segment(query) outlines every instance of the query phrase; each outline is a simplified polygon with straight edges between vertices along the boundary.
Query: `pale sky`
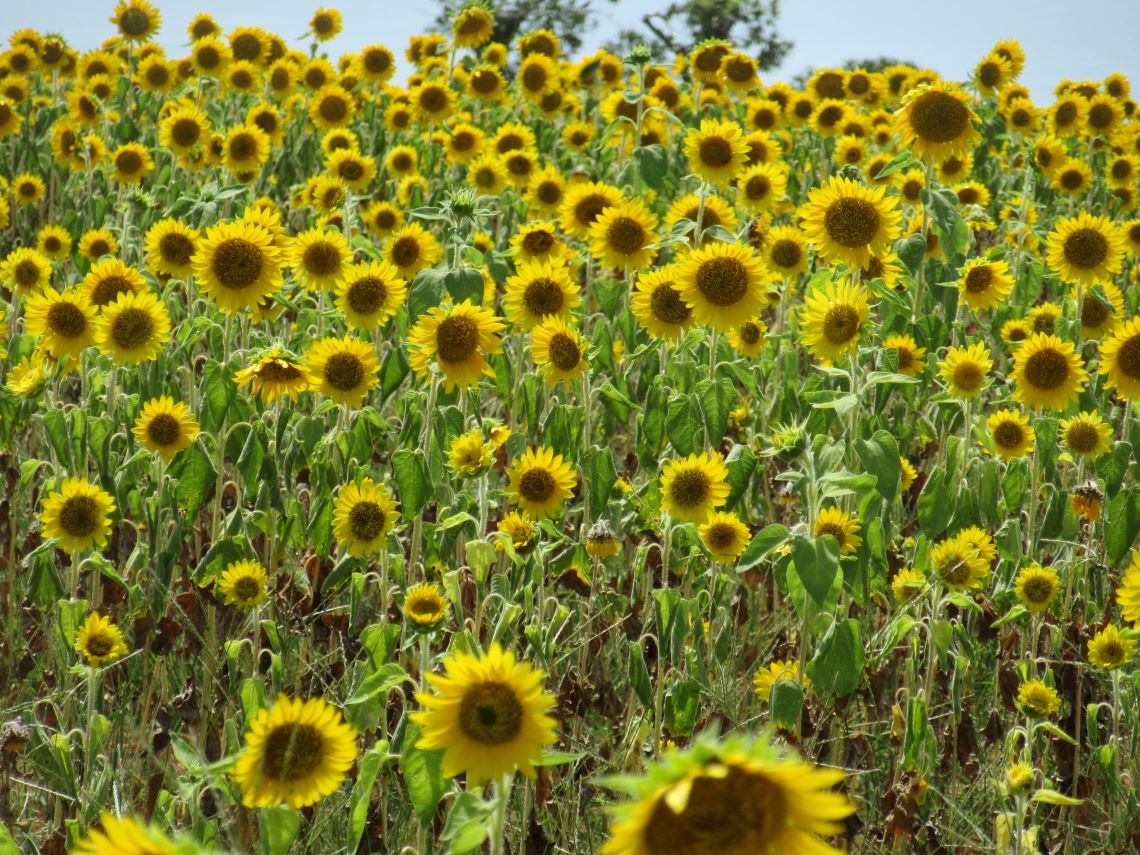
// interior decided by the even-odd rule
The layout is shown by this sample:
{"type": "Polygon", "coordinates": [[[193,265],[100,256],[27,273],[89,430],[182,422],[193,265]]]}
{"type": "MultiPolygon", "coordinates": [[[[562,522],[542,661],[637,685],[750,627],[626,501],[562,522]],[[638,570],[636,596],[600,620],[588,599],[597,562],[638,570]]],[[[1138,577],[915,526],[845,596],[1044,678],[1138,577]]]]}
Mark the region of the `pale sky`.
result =
{"type": "MultiPolygon", "coordinates": [[[[1049,104],[1055,84],[1062,78],[1098,80],[1115,71],[1126,73],[1140,91],[1140,0],[846,0],[782,0],[778,30],[796,45],[781,68],[764,76],[766,80],[790,78],[810,66],[834,66],[847,59],[890,55],[931,67],[944,76],[962,81],[998,38],[1017,38],[1029,55],[1022,80],[1039,104],[1049,104]]],[[[334,56],[377,41],[394,49],[404,73],[403,50],[410,35],[423,31],[435,15],[436,5],[426,0],[327,0],[310,4],[287,0],[162,0],[156,3],[164,18],[159,40],[172,58],[187,53],[185,27],[195,13],[208,10],[225,28],[256,24],[303,48],[307,43],[301,37],[316,6],[333,5],[345,15],[345,31],[327,48],[334,56]]],[[[111,0],[6,0],[0,22],[6,34],[21,27],[62,33],[74,47],[91,48],[114,31],[108,20],[115,4],[111,0]]],[[[602,44],[622,28],[637,23],[645,12],[663,8],[669,0],[621,0],[616,5],[594,0],[600,12],[598,27],[586,37],[587,49],[602,44]]]]}

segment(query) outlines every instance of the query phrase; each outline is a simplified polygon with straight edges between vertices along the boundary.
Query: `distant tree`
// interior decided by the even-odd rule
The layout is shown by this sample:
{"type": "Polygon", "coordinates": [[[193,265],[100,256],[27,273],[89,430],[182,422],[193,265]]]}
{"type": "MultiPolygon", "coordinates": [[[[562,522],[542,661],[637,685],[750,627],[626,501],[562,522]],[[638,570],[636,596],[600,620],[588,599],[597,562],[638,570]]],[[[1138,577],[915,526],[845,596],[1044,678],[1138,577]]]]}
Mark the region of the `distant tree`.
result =
{"type": "MultiPolygon", "coordinates": [[[[592,0],[484,0],[484,4],[493,11],[495,20],[492,40],[511,46],[519,36],[538,29],[547,29],[558,35],[566,53],[573,54],[580,49],[584,37],[595,25],[595,8],[597,4],[592,0]]],[[[466,4],[468,0],[435,0],[441,9],[432,26],[437,32],[450,33],[454,16],[466,4]]],[[[614,4],[618,0],[604,0],[614,4]]]]}
{"type": "Polygon", "coordinates": [[[638,43],[643,43],[652,49],[657,59],[662,60],[678,53],[686,53],[708,39],[724,40],[753,56],[763,71],[776,67],[791,48],[793,42],[780,38],[776,28],[780,0],[675,0],[659,12],[648,13],[641,18],[642,28],[623,30],[610,48],[619,53],[638,43]]]}

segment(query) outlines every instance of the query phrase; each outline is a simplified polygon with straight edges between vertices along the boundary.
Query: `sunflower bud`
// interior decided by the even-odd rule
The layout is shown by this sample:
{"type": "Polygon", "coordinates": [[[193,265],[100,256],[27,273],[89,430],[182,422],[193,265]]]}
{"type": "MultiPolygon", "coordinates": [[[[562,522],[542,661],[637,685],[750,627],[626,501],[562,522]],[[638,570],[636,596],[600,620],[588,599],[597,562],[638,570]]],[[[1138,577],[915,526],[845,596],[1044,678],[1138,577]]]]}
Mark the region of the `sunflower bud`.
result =
{"type": "Polygon", "coordinates": [[[650,62],[652,58],[652,52],[649,47],[642,43],[633,47],[625,58],[625,63],[630,65],[639,66],[643,66],[650,62]]]}

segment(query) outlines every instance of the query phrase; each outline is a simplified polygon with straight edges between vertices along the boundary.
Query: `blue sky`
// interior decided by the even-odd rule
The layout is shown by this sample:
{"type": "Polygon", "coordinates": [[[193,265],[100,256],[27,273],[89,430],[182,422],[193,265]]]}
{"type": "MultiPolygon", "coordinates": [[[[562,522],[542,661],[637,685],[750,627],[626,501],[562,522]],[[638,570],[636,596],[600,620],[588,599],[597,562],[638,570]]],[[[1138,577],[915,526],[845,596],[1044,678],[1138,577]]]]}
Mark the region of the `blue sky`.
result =
{"type": "MultiPolygon", "coordinates": [[[[1028,52],[1028,62],[1022,79],[1040,105],[1049,103],[1054,85],[1062,78],[1097,80],[1116,70],[1127,74],[1140,91],[1140,52],[1135,47],[1140,28],[1140,0],[960,0],[934,3],[929,0],[782,0],[780,32],[797,44],[780,70],[766,75],[767,79],[789,78],[809,66],[837,65],[847,58],[892,55],[922,63],[953,79],[964,79],[981,56],[1000,38],[1019,38],[1028,52]]],[[[316,5],[285,0],[165,0],[157,3],[165,20],[159,40],[173,57],[186,53],[185,25],[196,12],[209,11],[226,27],[255,23],[298,45],[316,5]]],[[[434,16],[435,5],[424,0],[324,0],[344,13],[345,31],[329,48],[336,55],[377,41],[393,48],[401,59],[408,37],[423,30],[434,16]]],[[[23,27],[62,33],[75,47],[90,48],[111,33],[112,0],[9,0],[0,21],[8,31],[23,27]]],[[[662,8],[669,0],[621,0],[615,5],[595,0],[601,12],[599,26],[586,37],[588,48],[603,43],[618,30],[640,20],[644,13],[662,8]]]]}

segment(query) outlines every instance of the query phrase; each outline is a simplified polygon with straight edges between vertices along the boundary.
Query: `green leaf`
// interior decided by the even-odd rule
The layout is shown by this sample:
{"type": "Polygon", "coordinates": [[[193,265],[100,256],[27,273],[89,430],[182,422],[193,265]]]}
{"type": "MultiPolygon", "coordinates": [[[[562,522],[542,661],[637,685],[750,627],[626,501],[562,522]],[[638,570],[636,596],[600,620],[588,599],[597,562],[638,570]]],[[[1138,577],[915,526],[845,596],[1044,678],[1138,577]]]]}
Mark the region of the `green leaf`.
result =
{"type": "Polygon", "coordinates": [[[170,474],[176,485],[176,492],[179,506],[188,518],[194,518],[205,502],[211,486],[216,482],[217,474],[209,457],[199,440],[182,452],[170,469],[170,474]]]}
{"type": "Polygon", "coordinates": [[[289,807],[262,808],[260,812],[260,826],[263,855],[286,855],[300,829],[301,823],[301,814],[289,807]]]}
{"type": "Polygon", "coordinates": [[[665,701],[665,724],[672,734],[685,736],[692,734],[695,729],[699,711],[701,689],[698,681],[692,678],[679,682],[667,691],[665,701]]]}
{"type": "Polygon", "coordinates": [[[898,246],[897,252],[899,257],[904,263],[911,274],[916,275],[924,261],[927,245],[927,239],[922,234],[913,234],[905,239],[898,246]]]}
{"type": "Polygon", "coordinates": [[[710,447],[717,447],[724,436],[730,412],[734,407],[738,396],[734,385],[728,377],[715,380],[704,380],[698,383],[696,389],[699,404],[708,433],[710,447]]]}
{"type": "Polygon", "coordinates": [[[610,447],[602,448],[595,446],[587,452],[584,469],[590,488],[590,513],[592,519],[598,519],[603,515],[618,476],[610,447]]]}
{"type": "Polygon", "coordinates": [[[1111,565],[1119,565],[1129,553],[1140,529],[1140,490],[1121,490],[1108,504],[1105,526],[1105,542],[1107,559],[1111,565]]]}
{"type": "Polygon", "coordinates": [[[832,535],[825,535],[821,537],[810,538],[805,536],[796,536],[791,542],[791,557],[797,573],[805,589],[819,606],[823,604],[839,570],[840,553],[838,543],[832,535]]]}
{"type": "Polygon", "coordinates": [[[632,158],[637,165],[641,178],[649,187],[659,190],[663,187],[665,180],[669,173],[668,155],[666,149],[661,144],[653,144],[635,149],[632,153],[632,158]]]}
{"type": "Polygon", "coordinates": [[[372,796],[372,791],[379,771],[388,758],[389,744],[387,740],[380,740],[360,757],[358,774],[350,795],[348,822],[345,852],[356,853],[366,825],[368,809],[372,796]]]}
{"type": "Polygon", "coordinates": [[[392,459],[403,515],[408,518],[415,517],[426,503],[431,493],[431,484],[426,459],[422,449],[400,449],[393,454],[392,459]]]}
{"type": "Polygon", "coordinates": [[[586,756],[586,752],[571,753],[553,749],[543,749],[541,760],[534,764],[540,766],[552,766],[561,765],[574,762],[586,756]]]}
{"type": "Polygon", "coordinates": [[[441,770],[443,750],[429,751],[415,747],[421,735],[418,725],[409,724],[405,731],[402,745],[400,767],[410,799],[422,826],[426,828],[430,824],[445,790],[445,785],[441,770]]]}
{"type": "Polygon", "coordinates": [[[233,381],[228,368],[219,362],[207,361],[204,370],[203,392],[199,418],[201,430],[206,433],[217,433],[224,423],[227,414],[237,395],[237,388],[233,381]]]}
{"type": "Polygon", "coordinates": [[[22,855],[20,850],[11,834],[3,823],[0,823],[0,855],[22,855]]]}
{"type": "Polygon", "coordinates": [[[376,671],[365,678],[345,702],[345,706],[364,703],[379,694],[385,694],[409,679],[405,670],[397,663],[388,663],[379,667],[376,671]]]}
{"type": "Polygon", "coordinates": [[[679,455],[686,456],[697,452],[704,445],[703,440],[704,435],[700,405],[695,394],[678,394],[670,400],[665,423],[666,433],[670,442],[679,455]]]}
{"type": "Polygon", "coordinates": [[[769,711],[774,722],[786,730],[794,732],[798,731],[801,718],[804,699],[803,687],[797,681],[783,678],[772,685],[769,697],[769,711]]]}
{"type": "Polygon", "coordinates": [[[856,619],[834,620],[821,641],[817,652],[806,668],[815,687],[826,694],[840,696],[848,695],[857,688],[862,677],[864,655],[859,623],[856,619]]]}
{"type": "Polygon", "coordinates": [[[446,271],[443,276],[443,284],[453,302],[457,304],[469,299],[473,306],[478,306],[482,303],[484,291],[484,282],[482,273],[478,269],[466,268],[459,268],[446,271]]]}
{"type": "Polygon", "coordinates": [[[788,540],[789,530],[781,524],[770,524],[752,537],[747,547],[737,561],[736,568],[737,572],[744,572],[758,565],[774,550],[788,540]]]}
{"type": "Polygon", "coordinates": [[[745,494],[757,467],[757,457],[749,445],[735,444],[729,453],[725,461],[728,472],[728,483],[730,487],[730,492],[725,505],[725,510],[731,510],[745,494]]]}
{"type": "Polygon", "coordinates": [[[932,540],[945,531],[953,512],[953,503],[949,488],[946,484],[945,471],[940,467],[932,472],[923,488],[918,500],[918,514],[921,530],[932,540]]]}
{"type": "Polygon", "coordinates": [[[901,473],[900,455],[896,439],[888,432],[880,430],[875,432],[870,440],[856,439],[853,444],[856,454],[867,473],[875,476],[877,491],[889,505],[897,496],[901,473]]]}
{"type": "Polygon", "coordinates": [[[904,149],[895,155],[893,159],[876,174],[873,178],[879,180],[903,170],[913,168],[920,164],[909,149],[904,149]]]}
{"type": "Polygon", "coordinates": [[[72,462],[72,450],[65,412],[57,407],[44,411],[42,418],[43,424],[52,447],[60,463],[68,469],[74,469],[72,462]]]}
{"type": "Polygon", "coordinates": [[[648,670],[640,644],[632,640],[629,644],[629,656],[628,675],[631,687],[635,691],[644,709],[653,709],[654,703],[653,693],[648,670]]]}
{"type": "Polygon", "coordinates": [[[1083,800],[1069,797],[1057,791],[1051,789],[1045,788],[1036,791],[1030,799],[1034,802],[1042,802],[1050,804],[1065,806],[1077,806],[1083,804],[1083,800]]]}
{"type": "Polygon", "coordinates": [[[473,792],[465,791],[457,796],[450,809],[440,839],[451,844],[450,851],[451,855],[459,855],[477,850],[489,835],[488,822],[494,811],[495,803],[485,801],[473,792]]]}
{"type": "Polygon", "coordinates": [[[385,356],[380,375],[381,397],[381,403],[398,389],[409,372],[410,367],[402,347],[391,347],[385,356]]]}
{"type": "Polygon", "coordinates": [[[90,605],[87,600],[60,600],[58,604],[60,616],[60,632],[69,650],[74,649],[78,630],[85,619],[90,605]]]}
{"type": "Polygon", "coordinates": [[[413,281],[409,290],[408,303],[408,314],[409,324],[414,324],[420,315],[441,304],[446,288],[444,282],[444,272],[435,268],[427,268],[419,272],[413,281]]]}

